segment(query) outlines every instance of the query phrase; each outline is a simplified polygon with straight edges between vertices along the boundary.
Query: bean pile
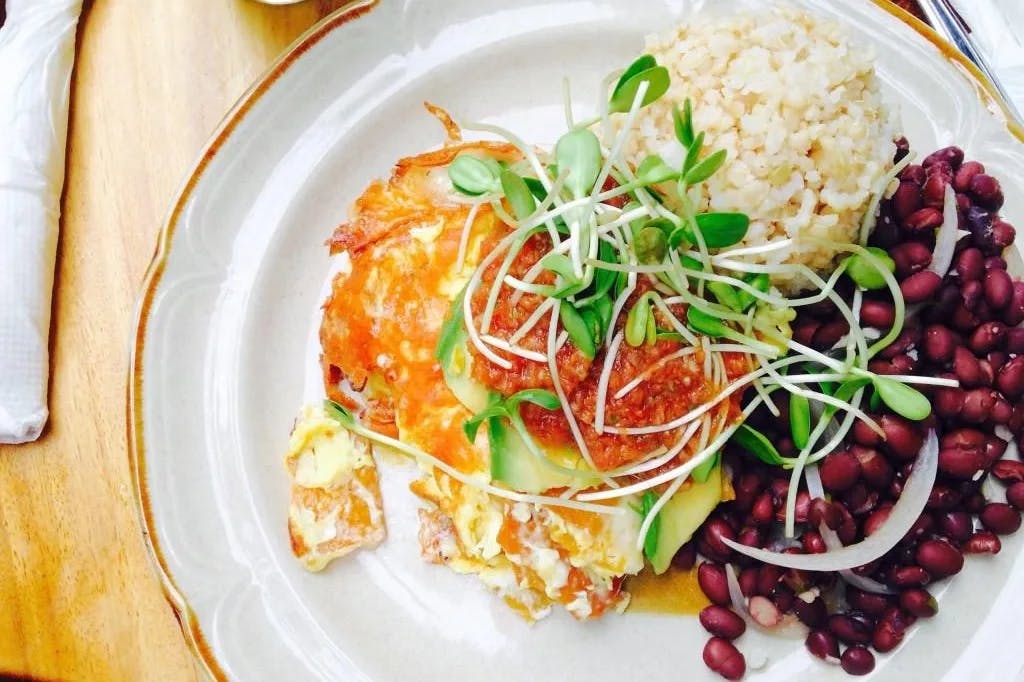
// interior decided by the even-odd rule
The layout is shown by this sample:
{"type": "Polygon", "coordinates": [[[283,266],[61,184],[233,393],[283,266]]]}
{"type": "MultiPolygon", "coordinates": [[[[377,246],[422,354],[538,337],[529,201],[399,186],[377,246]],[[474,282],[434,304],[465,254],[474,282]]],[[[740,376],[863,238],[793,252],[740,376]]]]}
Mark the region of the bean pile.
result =
{"type": "MultiPolygon", "coordinates": [[[[939,607],[926,587],[961,571],[968,554],[997,554],[1001,548],[999,536],[1016,532],[1024,509],[1024,462],[1004,457],[1010,440],[1024,439],[1024,327],[1024,283],[1009,276],[1003,253],[1014,241],[1015,229],[998,215],[1004,198],[998,181],[956,147],[947,147],[902,170],[897,191],[882,203],[870,244],[886,249],[894,261],[901,292],[911,311],[900,336],[872,360],[870,370],[880,374],[914,374],[958,379],[959,388],[923,388],[933,405],[932,416],[918,424],[880,408],[873,415],[885,432],[884,439],[859,421],[842,449],[826,456],[819,471],[828,499],[811,499],[805,489],[797,494],[796,519],[802,526],[787,553],[820,553],[827,549],[819,529],[824,522],[847,545],[860,541],[884,524],[930,428],[940,435],[939,473],[925,509],[907,535],[885,555],[853,572],[888,586],[894,594],[870,593],[849,585],[838,574],[809,572],[763,564],[729,550],[722,537],[760,548],[777,541],[789,484],[789,472],[769,466],[730,446],[725,453],[737,499],[719,507],[674,559],[678,567],[693,567],[699,555],[698,582],[712,604],[700,614],[700,622],[711,635],[702,655],[707,666],[729,680],[741,679],[746,669],[745,657],[732,642],[746,630],[746,621],[732,609],[724,563],[734,564],[751,619],[767,629],[796,618],[807,626],[806,648],[815,656],[840,665],[848,674],[863,675],[875,669],[875,653],[894,650],[917,619],[934,617],[939,607]],[[957,242],[952,268],[943,278],[930,270],[947,184],[956,191],[959,227],[970,234],[957,242]],[[986,497],[982,486],[990,476],[1005,485],[1005,501],[986,497]]],[[[836,308],[828,301],[799,309],[793,337],[820,350],[828,350],[850,330],[836,308]]],[[[751,424],[771,438],[783,455],[795,456],[785,401],[779,401],[780,418],[761,408],[751,416],[751,424]]],[[[894,324],[894,305],[888,291],[868,293],[861,308],[861,323],[884,332],[894,324]]],[[[905,139],[897,143],[896,161],[910,152],[905,139]]],[[[847,282],[837,289],[848,301],[852,293],[847,282]]]]}

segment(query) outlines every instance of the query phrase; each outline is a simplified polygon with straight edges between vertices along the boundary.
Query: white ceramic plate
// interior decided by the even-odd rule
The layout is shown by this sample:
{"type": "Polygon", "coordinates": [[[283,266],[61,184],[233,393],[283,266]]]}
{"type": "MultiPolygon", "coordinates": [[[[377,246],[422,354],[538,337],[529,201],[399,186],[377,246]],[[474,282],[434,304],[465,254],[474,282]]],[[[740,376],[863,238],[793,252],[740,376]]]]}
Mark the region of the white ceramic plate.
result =
{"type": "MultiPolygon", "coordinates": [[[[392,680],[641,679],[716,679],[700,662],[705,636],[693,618],[629,615],[580,624],[560,613],[530,628],[470,578],[419,560],[413,498],[404,488],[408,473],[390,466],[383,473],[390,535],[379,551],[359,553],[318,575],[307,574],[291,557],[286,532],[287,482],[280,461],[313,355],[307,347],[329,261],[323,242],[370,179],[385,175],[394,161],[442,142],[440,127],[419,105],[428,99],[471,119],[498,120],[537,142],[552,142],[561,126],[561,76],[570,76],[582,110],[591,108],[602,75],[628,62],[641,48],[643,35],[667,27],[695,11],[725,12],[765,4],[756,0],[719,0],[706,7],[683,0],[502,0],[409,0],[351,7],[327,19],[305,36],[228,114],[169,215],[142,303],[131,377],[132,447],[140,505],[156,562],[191,643],[213,676],[247,680],[354,679],[392,680]]],[[[914,28],[867,0],[802,0],[802,5],[846,22],[856,37],[877,47],[879,71],[889,97],[901,107],[905,131],[917,150],[955,141],[1002,178],[1008,199],[1003,215],[1024,221],[1024,153],[986,90],[960,62],[946,56],[914,28]]],[[[879,657],[878,679],[1008,680],[1019,674],[1024,653],[1007,642],[1024,604],[1024,561],[1018,536],[994,559],[973,558],[942,596],[942,617],[913,633],[895,656],[879,657]]],[[[768,664],[753,679],[846,679],[842,672],[811,659],[798,641],[758,641],[749,634],[741,641],[748,654],[767,654],[768,664]]]]}

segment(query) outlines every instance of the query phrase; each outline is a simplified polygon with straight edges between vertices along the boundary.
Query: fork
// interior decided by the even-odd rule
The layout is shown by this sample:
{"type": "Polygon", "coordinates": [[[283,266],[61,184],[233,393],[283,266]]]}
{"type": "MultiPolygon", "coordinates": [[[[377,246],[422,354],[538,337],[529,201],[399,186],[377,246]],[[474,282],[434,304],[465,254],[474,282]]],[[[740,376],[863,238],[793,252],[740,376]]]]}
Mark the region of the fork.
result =
{"type": "Polygon", "coordinates": [[[971,36],[971,29],[951,5],[948,0],[918,0],[919,5],[928,22],[937,33],[974,63],[993,85],[1018,123],[1024,124],[1024,118],[995,73],[990,64],[971,36]]]}

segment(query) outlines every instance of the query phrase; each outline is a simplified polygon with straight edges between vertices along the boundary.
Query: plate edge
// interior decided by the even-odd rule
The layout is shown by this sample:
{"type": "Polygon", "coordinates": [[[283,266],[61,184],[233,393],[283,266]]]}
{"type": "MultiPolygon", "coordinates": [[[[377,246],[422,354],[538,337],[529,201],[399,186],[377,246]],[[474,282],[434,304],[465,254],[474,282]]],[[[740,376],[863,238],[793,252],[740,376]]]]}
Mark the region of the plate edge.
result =
{"type": "Polygon", "coordinates": [[[210,679],[227,681],[228,677],[216,657],[201,628],[198,619],[175,582],[160,547],[150,503],[146,473],[143,413],[143,358],[149,317],[154,297],[163,275],[172,239],[184,208],[213,159],[256,103],[306,52],[335,30],[369,12],[379,4],[380,0],[352,0],[323,18],[299,36],[238,99],[221,120],[176,194],[158,236],[154,254],[144,276],[135,314],[134,334],[130,350],[126,400],[126,436],[133,494],[144,543],[164,595],[171,607],[190,651],[210,679]]]}
{"type": "MultiPolygon", "coordinates": [[[[162,277],[171,241],[184,207],[212,160],[255,104],[304,53],[339,27],[366,14],[379,4],[381,0],[353,0],[322,19],[296,39],[235,103],[222,119],[177,193],[158,235],[155,252],[144,277],[135,315],[135,332],[131,346],[126,399],[128,452],[133,491],[144,542],[165,596],[171,606],[190,650],[208,676],[216,681],[229,679],[209,644],[193,611],[171,575],[159,545],[150,504],[146,476],[142,410],[143,354],[149,314],[155,293],[162,277]]],[[[1024,143],[1024,126],[1016,122],[1006,103],[986,76],[968,59],[938,35],[931,27],[889,0],[869,0],[877,7],[910,27],[938,49],[947,60],[953,62],[963,70],[992,114],[992,105],[1002,116],[1002,122],[1013,136],[1024,143]]]]}

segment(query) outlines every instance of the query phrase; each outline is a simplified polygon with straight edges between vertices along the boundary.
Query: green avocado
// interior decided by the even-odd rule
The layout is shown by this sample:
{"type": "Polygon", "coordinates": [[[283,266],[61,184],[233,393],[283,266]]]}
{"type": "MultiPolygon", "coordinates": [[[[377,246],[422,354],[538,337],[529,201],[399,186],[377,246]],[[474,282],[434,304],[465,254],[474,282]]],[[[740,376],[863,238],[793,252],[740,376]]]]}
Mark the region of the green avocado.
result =
{"type": "Polygon", "coordinates": [[[682,545],[689,541],[695,532],[721,501],[722,491],[722,466],[716,466],[709,474],[706,480],[702,483],[691,480],[692,484],[689,488],[676,493],[660,511],[660,526],[656,551],[649,559],[655,574],[662,574],[667,570],[673,557],[682,545]]]}
{"type": "Polygon", "coordinates": [[[576,473],[574,464],[586,467],[578,452],[573,448],[541,448],[545,458],[538,457],[529,447],[517,431],[505,419],[491,419],[488,425],[492,477],[518,491],[535,494],[543,493],[548,490],[576,485],[591,485],[599,482],[599,477],[582,469],[576,473]]]}
{"type": "MultiPolygon", "coordinates": [[[[597,483],[599,476],[587,476],[586,470],[575,473],[580,465],[586,466],[576,448],[539,448],[547,458],[538,457],[506,419],[494,418],[488,420],[488,438],[490,446],[491,474],[494,479],[503,482],[513,489],[528,493],[540,493],[551,489],[579,485],[582,475],[597,483]]],[[[468,347],[469,341],[462,312],[463,292],[455,300],[441,331],[435,354],[440,364],[446,384],[460,402],[475,414],[484,410],[490,403],[490,392],[487,387],[475,380],[472,375],[473,356],[468,347]]]]}

